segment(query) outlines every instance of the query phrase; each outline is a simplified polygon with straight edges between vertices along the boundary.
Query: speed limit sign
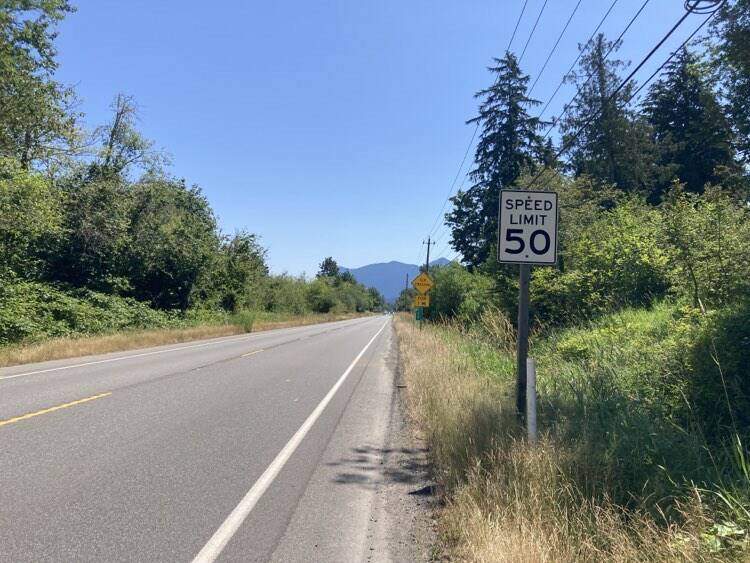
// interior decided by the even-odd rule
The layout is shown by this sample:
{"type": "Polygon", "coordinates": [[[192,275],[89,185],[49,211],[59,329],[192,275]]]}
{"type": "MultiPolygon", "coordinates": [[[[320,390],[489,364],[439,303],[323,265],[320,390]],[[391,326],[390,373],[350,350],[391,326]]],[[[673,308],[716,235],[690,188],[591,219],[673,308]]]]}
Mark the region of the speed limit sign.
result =
{"type": "Polygon", "coordinates": [[[511,190],[501,190],[500,197],[498,260],[505,263],[552,265],[557,263],[558,219],[558,196],[556,192],[511,190]]]}

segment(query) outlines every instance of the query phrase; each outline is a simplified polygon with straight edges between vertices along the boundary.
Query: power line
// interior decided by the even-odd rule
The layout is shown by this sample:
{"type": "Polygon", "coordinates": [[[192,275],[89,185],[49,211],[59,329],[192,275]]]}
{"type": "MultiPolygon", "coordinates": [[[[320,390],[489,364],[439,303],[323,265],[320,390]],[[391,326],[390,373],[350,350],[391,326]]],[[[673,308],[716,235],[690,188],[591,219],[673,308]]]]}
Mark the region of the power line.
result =
{"type": "Polygon", "coordinates": [[[445,210],[447,204],[454,190],[454,188],[463,168],[469,153],[472,147],[479,128],[479,121],[477,124],[472,134],[469,144],[468,144],[462,159],[460,165],[452,182],[448,193],[439,212],[434,221],[429,233],[432,234],[445,210]]]}
{"type": "MultiPolygon", "coordinates": [[[[481,122],[477,121],[470,141],[464,154],[457,172],[450,187],[449,191],[437,216],[430,230],[430,234],[433,234],[443,214],[452,194],[454,193],[454,189],[475,139],[481,122]]],[[[619,0],[614,0],[597,25],[587,41],[588,44],[594,36],[599,30],[606,20],[619,0]]],[[[528,0],[525,0],[521,12],[518,17],[510,40],[506,51],[509,51],[528,3],[528,0]]],[[[564,77],[560,83],[545,107],[540,117],[544,113],[556,94],[564,83],[564,77]]],[[[581,2],[581,0],[579,0],[557,42],[559,42],[567,27],[581,2]]],[[[540,17],[547,3],[546,1],[540,12],[534,27],[527,41],[526,47],[530,41],[540,17]]],[[[569,69],[568,74],[572,71],[582,54],[582,50],[569,69]]],[[[553,47],[550,57],[555,52],[553,47]]],[[[463,187],[466,178],[459,188],[463,187]]],[[[540,72],[544,71],[544,66],[540,72]]]]}
{"type": "MultiPolygon", "coordinates": [[[[429,233],[433,234],[439,222],[445,211],[447,205],[453,193],[457,182],[473,144],[479,129],[481,123],[477,121],[470,140],[462,159],[458,170],[452,182],[448,193],[442,205],[441,209],[438,213],[433,223],[429,233]]],[[[587,41],[588,44],[591,40],[604,23],[619,0],[614,0],[599,22],[587,41]]],[[[529,0],[525,0],[521,12],[518,17],[510,40],[506,51],[509,51],[527,6],[529,0]]],[[[546,0],[537,17],[536,21],[527,40],[524,48],[524,52],[528,46],[547,3],[546,0]]],[[[556,94],[564,83],[565,75],[560,83],[545,107],[545,108],[540,116],[544,113],[556,94]]],[[[562,36],[581,2],[580,0],[579,1],[565,27],[559,37],[558,42],[562,36]]],[[[569,74],[575,66],[581,56],[583,51],[580,51],[567,74],[569,74]]],[[[551,56],[554,52],[554,47],[549,56],[551,56]]],[[[462,181],[461,188],[465,181],[465,177],[463,183],[462,181]]],[[[628,27],[632,24],[633,19],[628,27]]],[[[647,4],[650,0],[646,0],[647,4]]],[[[642,11],[643,7],[638,12],[642,11]]],[[[540,74],[545,69],[543,68],[540,74]]]]}
{"type": "MultiPolygon", "coordinates": [[[[683,42],[648,78],[636,91],[631,94],[625,104],[629,104],[663,69],[681,49],[685,47],[695,36],[713,17],[726,0],[685,0],[686,12],[660,41],[650,51],[638,65],[618,86],[615,90],[605,101],[596,113],[588,119],[556,153],[555,160],[570,148],[571,144],[594,120],[598,118],[606,105],[610,103],[625,86],[685,20],[692,13],[702,14],[709,13],[709,15],[683,42]]],[[[605,58],[609,55],[614,47],[622,38],[646,6],[650,0],[646,0],[630,21],[608,52],[605,58]]],[[[612,4],[592,34],[590,41],[601,26],[618,0],[614,0],[612,4]]],[[[545,165],[525,188],[530,189],[546,170],[549,166],[545,165]]],[[[564,78],[540,116],[540,118],[564,82],[564,78]]],[[[573,68],[583,53],[582,49],[572,66],[573,68]]],[[[454,260],[461,254],[456,252],[449,260],[454,260]]],[[[571,104],[580,91],[578,91],[571,102],[571,104]]],[[[567,111],[567,103],[563,111],[567,111]]]]}
{"type": "MultiPolygon", "coordinates": [[[[571,65],[568,71],[564,74],[562,79],[542,110],[538,117],[539,119],[544,114],[565,82],[565,78],[571,73],[584,51],[585,50],[580,50],[576,58],[571,65]]],[[[588,39],[585,45],[588,45],[604,23],[619,0],[614,0],[588,39]]]]}
{"type": "Polygon", "coordinates": [[[561,40],[570,24],[580,5],[583,0],[578,0],[578,1],[570,15],[564,27],[547,57],[541,69],[537,75],[532,85],[527,94],[527,98],[531,96],[531,94],[557,48],[561,40]]]}
{"type": "Polygon", "coordinates": [[[545,0],[534,24],[520,56],[518,60],[519,65],[524,56],[526,51],[537,28],[539,22],[549,0],[545,0]]]}
{"type": "MultiPolygon", "coordinates": [[[[440,210],[437,215],[428,234],[432,234],[444,212],[447,204],[454,191],[454,189],[465,163],[469,153],[472,147],[480,126],[480,122],[478,121],[475,127],[468,145],[461,161],[460,165],[452,182],[447,195],[440,210]]],[[[528,0],[525,0],[521,12],[518,17],[510,40],[506,51],[509,51],[528,3],[528,0]]]]}
{"type": "MultiPolygon", "coordinates": [[[[685,47],[694,37],[709,21],[717,12],[711,12],[709,16],[689,35],[677,49],[673,51],[670,55],[641,85],[630,97],[626,103],[630,103],[671,61],[677,53],[685,47]]],[[[707,12],[695,11],[692,13],[703,14],[707,12]]]]}
{"type": "MultiPolygon", "coordinates": [[[[585,80],[577,90],[574,96],[568,103],[564,105],[563,109],[557,119],[553,119],[549,127],[543,136],[542,141],[548,138],[550,134],[557,124],[567,112],[578,97],[585,86],[593,78],[593,73],[590,73],[585,80]]],[[[631,19],[615,41],[610,46],[603,58],[606,61],[615,48],[619,47],[621,40],[651,0],[645,0],[637,12],[631,19]]],[[[539,114],[538,119],[544,114],[560,87],[565,81],[565,75],[561,84],[547,103],[541,113],[539,114]]],[[[580,51],[578,56],[574,62],[574,66],[580,58],[585,50],[585,48],[580,51]]],[[[572,66],[567,75],[569,75],[573,68],[572,66]]],[[[690,11],[685,14],[689,15],[690,11]]],[[[589,43],[592,41],[590,37],[589,43]]]]}
{"type": "MultiPolygon", "coordinates": [[[[562,154],[572,146],[572,142],[596,119],[600,116],[606,106],[614,100],[619,93],[643,66],[666,41],[682,24],[692,13],[707,13],[705,12],[695,12],[691,9],[688,9],[669,31],[649,52],[636,67],[618,86],[604,101],[597,111],[587,119],[576,131],[573,135],[566,140],[555,154],[555,159],[559,158],[562,154]]],[[[530,189],[541,176],[550,166],[544,165],[525,188],[530,189]]],[[[666,60],[661,67],[648,79],[650,80],[667,64],[666,60]]],[[[717,12],[713,11],[709,16],[701,25],[698,30],[717,12]]],[[[716,6],[720,6],[724,0],[719,0],[718,4],[715,0],[709,0],[716,6]]],[[[693,7],[700,5],[700,0],[694,0],[693,7]]],[[[633,94],[627,99],[626,104],[630,102],[635,94],[633,94]]],[[[693,35],[698,32],[696,30],[693,35]]]]}
{"type": "Polygon", "coordinates": [[[520,23],[527,6],[529,0],[525,0],[523,5],[522,10],[517,20],[511,37],[507,47],[505,51],[510,51],[510,49],[514,40],[520,23]]]}

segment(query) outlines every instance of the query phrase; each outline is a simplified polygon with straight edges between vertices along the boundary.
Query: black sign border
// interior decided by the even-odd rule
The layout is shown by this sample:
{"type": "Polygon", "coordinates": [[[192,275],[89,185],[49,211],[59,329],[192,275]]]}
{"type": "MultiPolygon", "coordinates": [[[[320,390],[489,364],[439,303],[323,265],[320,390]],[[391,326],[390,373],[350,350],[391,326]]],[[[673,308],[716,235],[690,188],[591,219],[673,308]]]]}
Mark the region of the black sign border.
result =
{"type": "Polygon", "coordinates": [[[504,264],[522,264],[533,265],[556,266],[558,262],[559,246],[559,197],[558,192],[554,191],[536,190],[525,190],[508,189],[500,191],[498,203],[498,220],[497,243],[497,262],[504,264]],[[527,194],[531,193],[548,194],[553,194],[555,197],[556,219],[555,230],[555,244],[554,261],[550,262],[544,262],[534,261],[536,262],[503,260],[500,257],[500,246],[502,227],[501,223],[503,194],[509,193],[527,194]]]}

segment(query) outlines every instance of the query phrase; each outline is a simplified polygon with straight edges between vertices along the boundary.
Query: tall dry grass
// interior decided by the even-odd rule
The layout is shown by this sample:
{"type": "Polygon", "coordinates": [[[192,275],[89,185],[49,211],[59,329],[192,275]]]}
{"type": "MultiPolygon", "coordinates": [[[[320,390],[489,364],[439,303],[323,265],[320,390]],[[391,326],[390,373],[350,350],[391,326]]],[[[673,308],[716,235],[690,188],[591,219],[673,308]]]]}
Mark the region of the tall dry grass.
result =
{"type": "Polygon", "coordinates": [[[185,328],[133,331],[111,334],[74,338],[57,338],[35,343],[0,347],[0,367],[123,351],[235,335],[240,334],[350,319],[363,315],[351,314],[312,314],[296,316],[277,316],[270,318],[250,314],[239,315],[226,324],[206,325],[185,328]]]}
{"type": "MultiPolygon", "coordinates": [[[[486,366],[477,366],[477,356],[467,352],[467,335],[453,329],[429,327],[420,331],[408,317],[402,316],[396,319],[402,369],[407,383],[408,406],[430,445],[435,477],[444,492],[446,506],[440,519],[442,546],[447,557],[455,560],[488,562],[671,561],[705,561],[726,560],[729,555],[710,552],[701,539],[701,532],[709,521],[700,497],[688,495],[670,505],[681,514],[677,519],[634,507],[626,509],[609,501],[605,485],[584,488],[601,492],[594,497],[578,485],[589,469],[593,479],[599,472],[591,466],[585,450],[544,437],[536,448],[529,447],[516,426],[511,385],[487,375],[486,366]]],[[[491,329],[501,340],[513,338],[505,325],[491,329]]]]}

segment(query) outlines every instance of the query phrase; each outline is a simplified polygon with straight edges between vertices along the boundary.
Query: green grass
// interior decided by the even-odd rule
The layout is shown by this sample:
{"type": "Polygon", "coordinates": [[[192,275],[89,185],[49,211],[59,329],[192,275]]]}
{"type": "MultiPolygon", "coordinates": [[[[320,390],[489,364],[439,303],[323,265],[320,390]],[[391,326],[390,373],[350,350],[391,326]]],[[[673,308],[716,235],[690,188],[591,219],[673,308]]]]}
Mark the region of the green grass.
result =
{"type": "Polygon", "coordinates": [[[415,330],[402,346],[406,371],[415,373],[416,409],[431,442],[437,474],[448,491],[447,544],[458,546],[454,554],[476,560],[511,559],[501,554],[498,545],[519,559],[574,560],[730,560],[747,558],[750,523],[750,466],[746,449],[750,347],[745,345],[750,329],[750,314],[745,306],[705,313],[665,302],[648,309],[629,309],[610,314],[581,326],[538,333],[533,337],[530,353],[538,362],[539,425],[542,445],[532,452],[526,445],[512,415],[515,374],[514,334],[494,311],[470,327],[432,327],[422,336],[415,330]],[[535,530],[548,553],[524,544],[523,528],[535,530]],[[421,358],[423,347],[432,358],[421,358]]]}

